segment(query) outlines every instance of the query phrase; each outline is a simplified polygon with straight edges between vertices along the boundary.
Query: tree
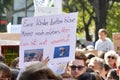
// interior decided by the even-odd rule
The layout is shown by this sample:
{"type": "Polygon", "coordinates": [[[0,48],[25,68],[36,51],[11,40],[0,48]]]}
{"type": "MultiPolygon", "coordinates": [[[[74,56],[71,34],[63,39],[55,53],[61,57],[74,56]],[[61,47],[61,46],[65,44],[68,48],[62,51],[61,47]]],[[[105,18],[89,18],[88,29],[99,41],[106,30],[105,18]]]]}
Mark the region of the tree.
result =
{"type": "MultiPolygon", "coordinates": [[[[77,29],[77,33],[81,33],[81,32],[85,31],[86,36],[86,40],[90,41],[92,40],[90,34],[89,30],[91,26],[95,26],[95,39],[96,37],[95,42],[98,38],[98,30],[101,28],[106,28],[109,32],[113,33],[111,32],[116,32],[120,30],[119,28],[118,30],[119,24],[120,26],[119,19],[119,6],[118,2],[120,2],[120,0],[63,0],[63,11],[66,12],[77,12],[77,11],[79,12],[78,21],[77,29]],[[113,14],[113,13],[114,10],[114,13],[117,13],[115,14],[113,14]],[[117,24],[114,24],[115,23],[117,24]]],[[[14,14],[21,11],[25,11],[26,8],[25,7],[21,9],[17,10],[14,10],[11,3],[12,3],[13,0],[2,0],[8,3],[4,5],[1,6],[4,6],[7,10],[7,18],[8,22],[11,22],[12,16],[14,14]]],[[[33,6],[33,0],[27,0],[28,3],[27,8],[31,8],[29,7],[33,6]]],[[[109,36],[111,37],[110,34],[109,36]]],[[[3,7],[2,8],[3,10],[3,7]]]]}
{"type": "MultiPolygon", "coordinates": [[[[96,25],[96,30],[95,35],[96,33],[96,38],[95,42],[98,38],[98,30],[101,28],[106,28],[109,30],[107,31],[112,32],[112,28],[108,28],[110,27],[107,28],[107,24],[108,25],[112,23],[107,22],[106,24],[107,18],[107,17],[111,19],[111,20],[115,19],[113,17],[114,13],[113,15],[111,14],[112,15],[107,15],[111,12],[110,11],[114,12],[112,11],[116,11],[120,10],[116,8],[112,9],[112,8],[114,5],[114,3],[116,3],[120,2],[120,0],[89,0],[89,1],[93,7],[94,11],[95,9],[96,19],[95,21],[96,25]]],[[[112,37],[110,35],[112,35],[111,33],[109,36],[112,37]]],[[[115,21],[117,19],[116,17],[115,21]]]]}
{"type": "Polygon", "coordinates": [[[0,0],[0,31],[2,32],[6,32],[6,26],[5,28],[6,23],[5,16],[4,18],[3,13],[5,13],[5,9],[8,9],[8,6],[6,6],[11,4],[11,0],[0,0]]]}
{"type": "Polygon", "coordinates": [[[78,11],[79,13],[78,20],[77,33],[82,32],[85,30],[86,36],[86,40],[91,41],[92,41],[91,37],[89,33],[89,25],[93,24],[91,22],[94,17],[93,16],[94,12],[92,8],[88,2],[87,0],[64,0],[63,9],[64,12],[74,12],[78,11]]]}
{"type": "Polygon", "coordinates": [[[112,33],[118,32],[116,33],[120,32],[120,3],[118,2],[114,2],[114,6],[113,4],[112,7],[110,7],[109,11],[108,9],[107,23],[107,30],[109,33],[108,35],[111,39],[112,37],[112,33]]]}
{"type": "MultiPolygon", "coordinates": [[[[67,8],[69,8],[68,10],[71,9],[72,10],[71,8],[73,8],[73,7],[71,7],[71,5],[67,4],[68,3],[71,1],[71,3],[74,3],[76,1],[77,3],[74,5],[74,7],[76,6],[77,8],[76,10],[78,10],[80,14],[82,10],[83,14],[79,15],[79,18],[81,18],[81,15],[82,15],[82,22],[83,22],[84,26],[82,27],[83,30],[83,27],[84,27],[84,29],[86,34],[86,40],[90,41],[91,39],[90,39],[90,35],[89,35],[89,28],[91,26],[91,24],[93,24],[93,22],[92,21],[94,21],[95,24],[95,42],[98,39],[98,31],[100,28],[107,28],[107,22],[106,22],[107,21],[107,16],[108,16],[108,10],[110,10],[114,4],[115,2],[120,2],[120,0],[64,0],[64,1],[69,1],[66,3],[67,4],[67,6],[63,6],[67,8]],[[78,9],[78,8],[81,8],[81,9],[78,9]],[[90,6],[89,4],[91,4],[90,6]],[[86,16],[87,16],[87,19],[86,16]],[[68,6],[70,6],[68,7],[68,6]],[[88,16],[88,15],[90,15],[88,16]],[[79,5],[79,6],[78,5],[79,5]]],[[[78,27],[78,28],[81,28],[81,27],[78,27]]],[[[79,24],[78,26],[80,26],[79,24]]]]}
{"type": "Polygon", "coordinates": [[[96,37],[95,42],[98,38],[98,30],[101,28],[106,28],[106,20],[108,7],[108,0],[88,0],[93,7],[94,11],[95,9],[96,18],[95,22],[96,26],[96,30],[95,35],[96,33],[96,37]]]}
{"type": "Polygon", "coordinates": [[[0,6],[1,14],[4,13],[5,13],[5,9],[9,9],[9,5],[12,5],[13,0],[0,0],[0,6]]]}

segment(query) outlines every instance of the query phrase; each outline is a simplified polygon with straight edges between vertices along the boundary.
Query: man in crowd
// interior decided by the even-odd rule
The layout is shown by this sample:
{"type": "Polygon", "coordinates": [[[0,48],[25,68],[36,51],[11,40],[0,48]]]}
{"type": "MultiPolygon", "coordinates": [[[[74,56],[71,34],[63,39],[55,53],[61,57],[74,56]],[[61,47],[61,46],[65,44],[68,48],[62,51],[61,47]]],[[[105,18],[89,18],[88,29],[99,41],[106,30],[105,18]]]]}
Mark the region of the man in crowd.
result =
{"type": "Polygon", "coordinates": [[[96,72],[100,75],[102,80],[105,80],[107,71],[105,71],[104,62],[104,60],[98,57],[95,57],[91,58],[91,59],[88,65],[88,67],[89,67],[95,71],[93,72],[96,72]]]}
{"type": "Polygon", "coordinates": [[[87,65],[86,64],[86,57],[83,52],[78,50],[78,52],[76,49],[75,56],[75,60],[69,63],[69,65],[71,73],[72,78],[77,79],[78,79],[78,77],[82,74],[86,72],[87,65]]]}
{"type": "Polygon", "coordinates": [[[112,42],[107,36],[107,31],[104,29],[100,29],[98,32],[99,39],[96,41],[95,46],[95,50],[99,51],[103,51],[106,52],[110,50],[114,50],[114,47],[112,42]]]}

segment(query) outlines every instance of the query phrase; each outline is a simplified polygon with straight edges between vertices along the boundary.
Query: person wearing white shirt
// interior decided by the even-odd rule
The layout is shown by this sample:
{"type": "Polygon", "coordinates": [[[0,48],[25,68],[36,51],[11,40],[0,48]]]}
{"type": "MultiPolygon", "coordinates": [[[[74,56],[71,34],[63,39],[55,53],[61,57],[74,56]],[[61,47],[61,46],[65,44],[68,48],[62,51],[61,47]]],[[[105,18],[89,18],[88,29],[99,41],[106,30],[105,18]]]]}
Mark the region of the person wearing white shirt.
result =
{"type": "Polygon", "coordinates": [[[96,41],[95,46],[95,50],[100,51],[102,51],[106,52],[110,50],[114,50],[114,46],[112,42],[107,36],[107,31],[104,29],[100,29],[98,33],[99,39],[96,41]]]}

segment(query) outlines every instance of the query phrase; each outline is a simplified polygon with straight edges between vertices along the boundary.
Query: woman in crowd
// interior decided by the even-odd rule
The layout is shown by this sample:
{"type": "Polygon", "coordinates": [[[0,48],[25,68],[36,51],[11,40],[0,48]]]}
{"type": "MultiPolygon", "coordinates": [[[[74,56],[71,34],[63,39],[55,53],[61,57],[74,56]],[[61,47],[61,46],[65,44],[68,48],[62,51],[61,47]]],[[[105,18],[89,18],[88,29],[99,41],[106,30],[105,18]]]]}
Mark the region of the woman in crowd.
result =
{"type": "Polygon", "coordinates": [[[105,52],[105,56],[104,59],[106,64],[107,64],[112,68],[117,68],[117,64],[118,54],[115,54],[117,53],[113,50],[108,51],[106,54],[105,52]]]}

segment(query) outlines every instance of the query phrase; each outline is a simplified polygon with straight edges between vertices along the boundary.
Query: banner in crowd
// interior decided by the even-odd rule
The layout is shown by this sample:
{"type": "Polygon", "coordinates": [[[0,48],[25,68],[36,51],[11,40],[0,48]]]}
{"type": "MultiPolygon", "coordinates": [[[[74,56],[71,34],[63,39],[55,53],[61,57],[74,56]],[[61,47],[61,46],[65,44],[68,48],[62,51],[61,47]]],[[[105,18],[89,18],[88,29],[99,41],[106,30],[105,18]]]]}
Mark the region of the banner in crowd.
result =
{"type": "MultiPolygon", "coordinates": [[[[76,33],[77,17],[78,13],[77,12],[75,13],[70,13],[55,15],[42,16],[36,17],[23,18],[22,21],[21,35],[20,44],[20,50],[19,54],[20,58],[20,65],[18,66],[23,67],[29,65],[31,62],[36,61],[42,61],[40,60],[47,58],[48,56],[50,60],[49,62],[50,66],[52,66],[56,65],[60,68],[62,68],[57,65],[62,64],[66,64],[64,63],[70,61],[74,60],[75,56],[75,47],[76,37],[76,33]]],[[[59,74],[59,70],[55,70],[58,71],[59,74]]]]}
{"type": "Polygon", "coordinates": [[[114,48],[116,52],[120,55],[120,33],[114,33],[112,34],[113,36],[114,48]]]}
{"type": "Polygon", "coordinates": [[[10,33],[20,33],[21,31],[21,24],[17,25],[12,25],[10,22],[7,26],[7,32],[10,33]]]}
{"type": "Polygon", "coordinates": [[[45,15],[57,14],[62,13],[62,0],[34,0],[34,5],[35,11],[34,16],[38,16],[45,15]]]}
{"type": "Polygon", "coordinates": [[[37,7],[51,7],[53,3],[53,0],[33,0],[34,2],[35,9],[37,7]]]}

